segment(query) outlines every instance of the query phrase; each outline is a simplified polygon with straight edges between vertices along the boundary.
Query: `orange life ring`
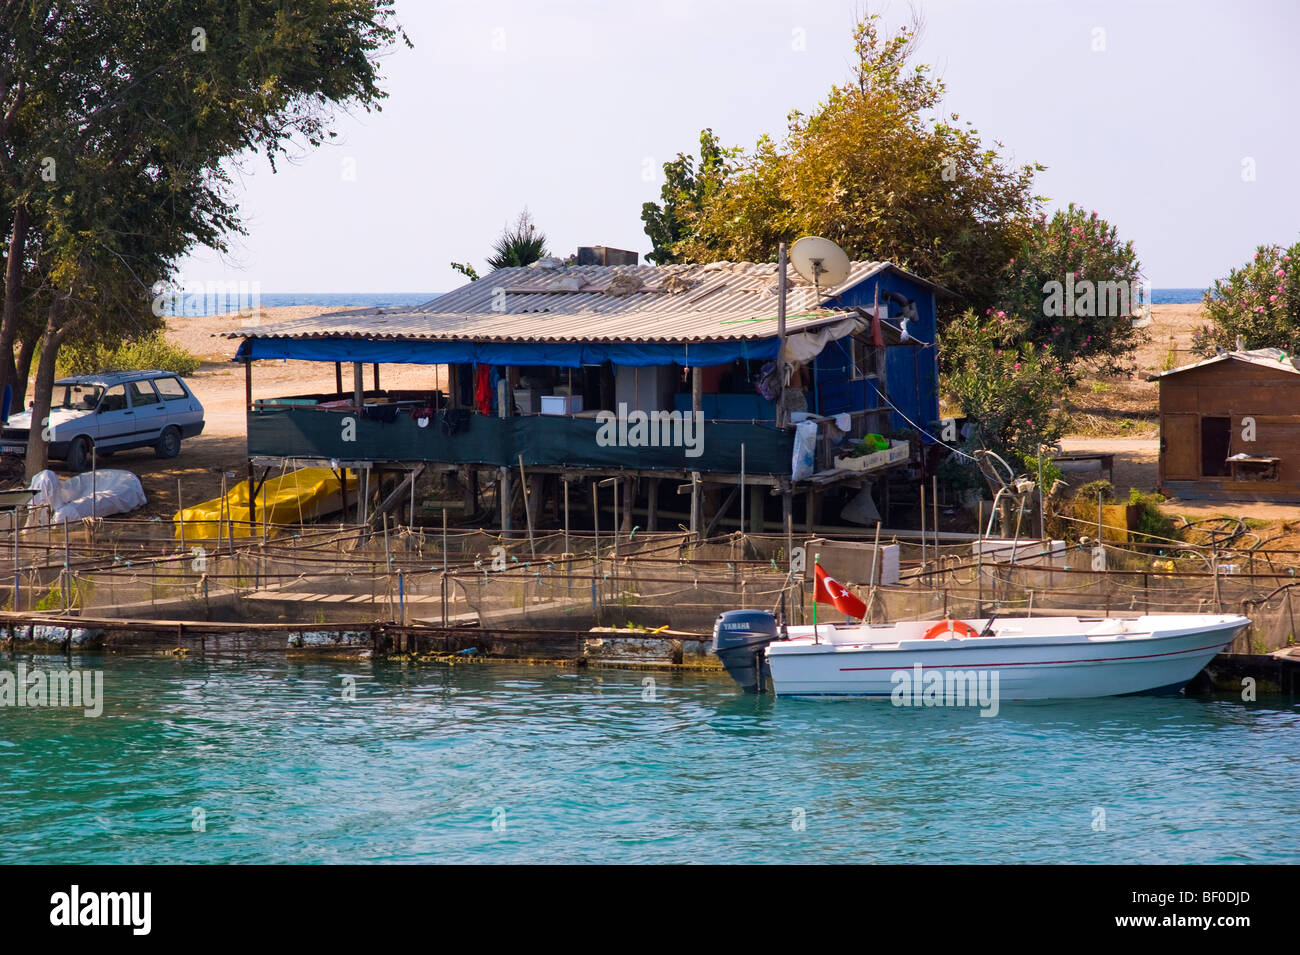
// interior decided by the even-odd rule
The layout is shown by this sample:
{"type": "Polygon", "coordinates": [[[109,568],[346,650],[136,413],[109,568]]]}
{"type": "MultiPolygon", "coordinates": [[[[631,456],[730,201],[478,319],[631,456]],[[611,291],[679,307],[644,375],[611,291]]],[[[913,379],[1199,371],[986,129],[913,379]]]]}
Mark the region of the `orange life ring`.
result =
{"type": "Polygon", "coordinates": [[[977,630],[963,621],[950,618],[938,622],[928,629],[924,635],[924,639],[932,639],[943,636],[977,637],[979,634],[977,630]]]}

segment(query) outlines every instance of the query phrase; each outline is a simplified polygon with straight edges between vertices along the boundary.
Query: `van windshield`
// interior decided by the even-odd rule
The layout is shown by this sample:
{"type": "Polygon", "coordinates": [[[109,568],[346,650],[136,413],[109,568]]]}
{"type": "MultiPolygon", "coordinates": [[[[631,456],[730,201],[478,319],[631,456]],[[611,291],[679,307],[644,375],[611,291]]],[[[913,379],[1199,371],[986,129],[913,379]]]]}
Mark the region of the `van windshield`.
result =
{"type": "Polygon", "coordinates": [[[74,384],[62,386],[62,396],[55,406],[65,410],[94,410],[98,403],[103,390],[101,386],[74,384]]]}

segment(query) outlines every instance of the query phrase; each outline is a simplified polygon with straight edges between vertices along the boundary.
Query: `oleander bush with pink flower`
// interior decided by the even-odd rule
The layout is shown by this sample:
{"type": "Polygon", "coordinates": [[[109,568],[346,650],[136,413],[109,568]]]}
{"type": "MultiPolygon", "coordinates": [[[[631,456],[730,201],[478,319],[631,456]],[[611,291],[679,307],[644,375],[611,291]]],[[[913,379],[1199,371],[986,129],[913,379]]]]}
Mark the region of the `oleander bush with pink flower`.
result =
{"type": "Polygon", "coordinates": [[[1193,350],[1200,355],[1212,355],[1221,349],[1234,350],[1239,338],[1246,349],[1279,348],[1290,357],[1300,356],[1300,240],[1288,248],[1277,245],[1260,246],[1251,261],[1242,267],[1232,269],[1226,278],[1218,280],[1205,296],[1204,306],[1211,323],[1198,330],[1193,341],[1193,350]]]}
{"type": "Polygon", "coordinates": [[[1009,461],[1019,460],[1023,455],[1035,453],[1039,445],[1052,445],[1064,432],[1069,420],[1059,405],[1065,391],[1068,371],[1052,346],[1026,341],[1026,322],[998,310],[982,317],[969,310],[952,321],[940,340],[940,359],[944,367],[943,388],[946,397],[967,416],[974,429],[969,445],[996,451],[1009,461]]]}
{"type": "Polygon", "coordinates": [[[1049,346],[1063,359],[1072,379],[1082,375],[1084,363],[1094,372],[1111,373],[1126,370],[1141,333],[1134,327],[1132,314],[1137,304],[1131,291],[1143,274],[1131,241],[1121,241],[1116,228],[1096,213],[1071,204],[1050,217],[1039,215],[1022,246],[1005,270],[998,309],[1025,322],[1028,341],[1049,346]],[[1105,307],[1100,300],[1076,310],[1077,294],[1070,310],[1072,315],[1050,314],[1048,283],[1068,283],[1080,294],[1086,280],[1095,289],[1103,282],[1124,283],[1129,293],[1128,309],[1105,307]]]}

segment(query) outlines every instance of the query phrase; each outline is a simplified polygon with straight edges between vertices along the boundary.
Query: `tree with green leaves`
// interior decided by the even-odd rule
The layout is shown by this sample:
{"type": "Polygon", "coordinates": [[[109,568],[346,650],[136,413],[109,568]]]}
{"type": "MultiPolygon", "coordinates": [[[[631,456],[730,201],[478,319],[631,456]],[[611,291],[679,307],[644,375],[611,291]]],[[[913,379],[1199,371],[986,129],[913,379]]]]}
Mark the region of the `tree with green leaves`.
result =
{"type": "Polygon", "coordinates": [[[1239,341],[1246,349],[1277,348],[1292,358],[1300,356],[1300,240],[1288,248],[1278,245],[1259,246],[1252,260],[1239,268],[1233,268],[1225,278],[1217,280],[1204,296],[1204,307],[1210,323],[1197,331],[1193,342],[1193,350],[1200,355],[1211,355],[1222,349],[1233,350],[1239,341]]]}
{"type": "Polygon", "coordinates": [[[1059,355],[1048,345],[1037,345],[1027,340],[1027,323],[1000,311],[984,317],[969,309],[954,319],[940,338],[940,358],[945,368],[942,386],[947,398],[969,418],[975,430],[971,446],[994,451],[1010,462],[1018,462],[1042,445],[1051,445],[1061,437],[1069,420],[1059,405],[1066,389],[1067,371],[1059,355]]]}
{"type": "Polygon", "coordinates": [[[546,236],[537,229],[526,207],[519,215],[513,225],[506,226],[501,235],[493,242],[493,254],[487,258],[487,263],[493,271],[508,267],[527,266],[547,255],[546,236]]]}
{"type": "MultiPolygon", "coordinates": [[[[272,160],[329,138],[335,110],[348,106],[379,109],[378,55],[404,34],[392,21],[391,0],[296,0],[292,5],[240,0],[180,0],[123,6],[88,0],[0,0],[0,219],[4,232],[4,295],[0,336],[0,384],[17,384],[24,353],[38,352],[33,422],[46,419],[59,346],[73,337],[91,341],[158,326],[148,309],[154,284],[168,277],[179,257],[200,243],[223,251],[226,236],[242,229],[230,189],[229,163],[260,151],[272,160]],[[18,363],[12,360],[14,342],[22,340],[18,363]]],[[[30,430],[28,472],[44,467],[47,449],[39,424],[30,430]]]]}
{"type": "Polygon", "coordinates": [[[646,258],[659,266],[683,261],[676,249],[689,235],[689,223],[697,216],[707,200],[725,180],[730,170],[729,161],[738,151],[723,148],[711,129],[704,129],[700,136],[700,157],[698,168],[692,155],[679,153],[675,159],[664,164],[664,181],[660,196],[662,205],[651,202],[643,203],[642,220],[653,248],[646,258]]]}
{"type": "Polygon", "coordinates": [[[1067,358],[1067,370],[1072,381],[1081,374],[1085,365],[1108,374],[1120,371],[1131,356],[1141,334],[1134,324],[1134,313],[1142,303],[1141,267],[1131,241],[1122,241],[1115,226],[1071,203],[1067,209],[1038,217],[1005,271],[997,309],[1024,321],[1026,338],[1037,345],[1050,345],[1055,353],[1067,358]]]}
{"type": "MultiPolygon", "coordinates": [[[[982,310],[995,304],[1001,275],[1030,230],[1042,201],[1032,190],[1039,164],[1014,165],[1000,153],[1001,144],[986,145],[977,130],[954,114],[939,113],[945,87],[926,66],[913,64],[917,24],[883,36],[876,15],[864,17],[855,28],[856,71],[850,81],[835,87],[812,114],[792,113],[783,139],[761,138],[752,151],[726,151],[712,145],[699,164],[705,182],[688,156],[666,164],[663,205],[647,204],[642,212],[658,261],[775,260],[778,243],[817,233],[838,242],[853,259],[891,260],[955,291],[963,303],[982,310]]],[[[960,308],[947,306],[949,316],[960,308]]]]}

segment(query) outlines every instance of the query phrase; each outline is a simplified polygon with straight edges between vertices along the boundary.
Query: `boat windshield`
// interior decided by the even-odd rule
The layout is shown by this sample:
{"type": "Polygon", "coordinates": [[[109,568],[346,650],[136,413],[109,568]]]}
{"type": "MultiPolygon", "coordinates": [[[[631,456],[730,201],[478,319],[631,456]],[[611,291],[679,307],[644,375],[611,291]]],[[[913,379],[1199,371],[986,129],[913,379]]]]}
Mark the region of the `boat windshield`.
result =
{"type": "Polygon", "coordinates": [[[55,407],[66,410],[80,410],[85,411],[94,410],[98,403],[103,390],[100,385],[80,384],[70,384],[62,386],[62,395],[55,407]]]}

